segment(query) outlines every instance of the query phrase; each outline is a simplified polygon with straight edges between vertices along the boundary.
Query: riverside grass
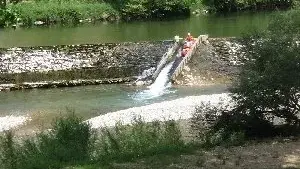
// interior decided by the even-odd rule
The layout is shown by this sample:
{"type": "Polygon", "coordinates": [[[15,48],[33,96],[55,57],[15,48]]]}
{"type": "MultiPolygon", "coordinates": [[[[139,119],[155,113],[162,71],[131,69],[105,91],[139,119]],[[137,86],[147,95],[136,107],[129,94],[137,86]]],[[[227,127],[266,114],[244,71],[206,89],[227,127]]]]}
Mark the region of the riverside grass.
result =
{"type": "Polygon", "coordinates": [[[264,1],[260,2],[246,0],[236,1],[238,0],[233,0],[229,3],[225,0],[216,1],[204,0],[167,0],[163,1],[141,0],[63,0],[34,0],[30,1],[19,1],[19,3],[6,5],[6,9],[0,9],[0,27],[14,25],[32,26],[35,23],[42,23],[46,25],[55,24],[67,24],[65,25],[77,24],[83,22],[108,21],[114,21],[122,19],[125,20],[135,20],[157,18],[167,18],[177,16],[189,16],[191,11],[196,11],[193,13],[202,13],[207,11],[221,13],[250,10],[274,10],[281,7],[284,9],[288,9],[293,6],[295,7],[299,6],[299,2],[295,0],[290,1],[286,0],[281,1],[279,0],[264,1]]]}
{"type": "Polygon", "coordinates": [[[82,1],[76,1],[72,0],[68,1],[63,1],[54,0],[50,1],[23,2],[16,4],[10,4],[7,8],[14,12],[15,12],[20,19],[23,24],[29,26],[33,25],[37,21],[41,21],[48,25],[51,24],[76,24],[82,21],[86,20],[91,21],[95,21],[99,20],[101,21],[110,20],[114,20],[118,19],[119,14],[110,4],[106,3],[101,3],[94,1],[90,2],[82,1]]]}
{"type": "Polygon", "coordinates": [[[162,122],[145,123],[140,119],[136,119],[132,126],[124,126],[117,124],[115,128],[104,128],[101,130],[93,130],[88,123],[82,122],[82,119],[77,117],[73,113],[65,117],[55,119],[52,125],[52,129],[38,134],[33,137],[24,139],[13,137],[12,131],[8,131],[2,134],[0,141],[0,169],[35,169],[48,168],[53,169],[74,166],[88,165],[102,167],[108,166],[112,163],[117,162],[128,162],[143,157],[162,154],[167,154],[171,155],[189,151],[191,151],[190,146],[183,142],[181,134],[177,125],[174,121],[162,122]]]}

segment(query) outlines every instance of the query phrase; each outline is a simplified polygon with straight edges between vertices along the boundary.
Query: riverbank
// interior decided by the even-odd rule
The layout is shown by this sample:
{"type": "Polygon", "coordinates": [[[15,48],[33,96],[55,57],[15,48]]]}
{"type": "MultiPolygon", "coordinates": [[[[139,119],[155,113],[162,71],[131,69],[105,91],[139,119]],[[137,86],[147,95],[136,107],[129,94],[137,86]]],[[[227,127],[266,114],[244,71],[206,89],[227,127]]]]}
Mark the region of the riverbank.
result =
{"type": "MultiPolygon", "coordinates": [[[[121,161],[114,161],[107,164],[101,163],[91,164],[88,162],[81,163],[78,165],[73,165],[65,168],[80,169],[86,169],[103,167],[120,169],[127,168],[168,168],[172,169],[179,168],[207,168],[212,169],[223,168],[248,169],[256,168],[260,169],[267,168],[273,169],[282,168],[296,168],[300,167],[299,138],[291,137],[289,138],[279,138],[263,140],[251,140],[240,146],[234,146],[226,147],[220,146],[208,148],[197,146],[193,147],[192,151],[188,147],[184,150],[167,153],[146,154],[145,157],[138,157],[127,161],[126,158],[122,158],[121,161]]],[[[227,94],[219,94],[215,95],[193,96],[168,102],[167,102],[141,107],[111,113],[89,120],[94,128],[103,127],[111,127],[115,125],[115,122],[119,122],[118,117],[124,119],[122,125],[130,124],[136,120],[137,115],[141,115],[141,118],[149,122],[158,120],[159,121],[165,121],[173,119],[184,119],[189,116],[190,118],[194,111],[193,104],[206,104],[209,102],[213,105],[217,106],[224,103],[225,104],[231,100],[227,100],[228,96],[227,94]],[[149,115],[154,115],[154,118],[149,118],[149,115]],[[176,105],[174,108],[171,104],[176,105]],[[160,111],[156,113],[158,109],[160,111]],[[175,112],[173,114],[169,112],[175,112]]],[[[187,120],[178,120],[181,133],[183,137],[191,137],[188,141],[196,139],[192,137],[190,127],[191,123],[187,120]]],[[[148,132],[151,128],[145,128],[148,132]]],[[[139,137],[139,139],[144,139],[143,137],[139,137]]],[[[120,130],[123,129],[119,125],[120,130]]],[[[99,147],[94,147],[94,150],[99,147]]],[[[124,139],[120,141],[125,141],[124,139]]],[[[133,143],[138,144],[138,142],[133,143]]]]}
{"type": "Polygon", "coordinates": [[[14,25],[14,27],[21,26],[46,25],[59,24],[65,24],[69,25],[87,22],[107,21],[112,22],[122,20],[127,21],[160,18],[165,18],[177,16],[188,16],[190,13],[190,9],[191,3],[188,1],[183,1],[169,0],[165,2],[159,1],[152,2],[147,0],[142,2],[129,0],[123,1],[101,1],[93,0],[89,1],[83,0],[59,0],[49,1],[45,0],[41,1],[21,1],[5,5],[6,9],[3,10],[3,18],[0,18],[0,27],[14,25]]]}
{"type": "Polygon", "coordinates": [[[20,27],[26,27],[57,24],[66,26],[67,25],[75,25],[84,23],[109,22],[148,20],[154,20],[171,19],[179,17],[188,17],[191,15],[206,15],[209,13],[216,13],[221,14],[234,13],[238,11],[275,11],[279,9],[289,9],[293,7],[296,8],[299,6],[297,1],[266,1],[258,2],[238,1],[240,2],[232,1],[228,3],[222,1],[211,3],[205,0],[187,1],[182,1],[172,0],[151,2],[148,0],[139,2],[130,0],[120,1],[101,1],[101,2],[94,0],[90,1],[82,0],[75,0],[69,1],[63,0],[59,0],[50,1],[46,0],[40,1],[33,0],[31,1],[18,1],[18,3],[7,4],[2,7],[1,11],[2,17],[0,17],[0,27],[11,27],[15,28],[20,27]]]}
{"type": "MultiPolygon", "coordinates": [[[[192,117],[196,110],[195,108],[200,105],[210,105],[220,107],[224,104],[224,105],[229,103],[231,99],[228,93],[223,93],[219,94],[208,94],[196,96],[190,96],[177,99],[169,101],[163,101],[143,106],[139,106],[125,109],[117,111],[110,112],[100,115],[95,116],[95,115],[91,118],[86,120],[86,122],[90,123],[91,127],[94,128],[112,127],[119,123],[123,125],[129,125],[133,123],[136,118],[140,118],[146,122],[176,120],[178,121],[183,120],[188,120],[192,117]]],[[[28,112],[28,114],[20,116],[6,116],[0,117],[0,129],[5,130],[11,129],[15,129],[18,135],[31,135],[36,132],[43,129],[47,129],[46,126],[49,126],[50,122],[49,120],[53,118],[65,115],[65,113],[59,113],[62,115],[55,114],[55,112],[39,112],[41,113],[28,112]]]]}
{"type": "Polygon", "coordinates": [[[192,118],[192,117],[196,110],[195,108],[200,105],[207,105],[209,104],[213,106],[223,106],[230,103],[231,99],[228,93],[221,93],[223,94],[218,94],[195,96],[191,96],[183,98],[170,101],[166,101],[145,106],[140,107],[136,107],[105,114],[91,119],[86,122],[90,123],[92,128],[111,127],[115,126],[115,124],[119,123],[123,125],[127,125],[132,123],[137,118],[141,118],[145,122],[161,121],[178,120],[184,120],[192,118]]]}

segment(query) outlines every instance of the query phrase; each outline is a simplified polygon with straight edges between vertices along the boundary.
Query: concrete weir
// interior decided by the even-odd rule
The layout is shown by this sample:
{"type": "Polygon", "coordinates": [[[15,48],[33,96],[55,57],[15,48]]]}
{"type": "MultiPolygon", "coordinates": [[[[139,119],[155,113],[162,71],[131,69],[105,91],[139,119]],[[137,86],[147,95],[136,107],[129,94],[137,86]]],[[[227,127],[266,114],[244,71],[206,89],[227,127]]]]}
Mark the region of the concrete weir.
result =
{"type": "Polygon", "coordinates": [[[0,90],[12,90],[32,88],[40,88],[72,86],[109,83],[121,83],[133,81],[145,70],[156,66],[162,56],[173,43],[172,41],[158,41],[154,42],[122,43],[93,44],[73,45],[48,46],[10,48],[8,49],[0,48],[0,90]]]}
{"type": "MultiPolygon", "coordinates": [[[[180,46],[177,46],[171,39],[167,41],[124,43],[90,44],[74,45],[45,46],[29,47],[7,48],[0,48],[0,91],[39,88],[66,87],[70,86],[91,85],[104,84],[141,82],[136,85],[148,84],[155,80],[163,68],[170,62],[175,61],[176,55],[180,46]]],[[[192,50],[180,61],[176,67],[171,68],[171,74],[169,78],[170,82],[178,79],[182,73],[183,68],[187,66],[197,65],[196,63],[201,62],[206,63],[210,70],[217,66],[211,66],[202,60],[208,57],[214,60],[222,60],[217,63],[231,64],[236,65],[240,65],[244,54],[241,49],[244,48],[236,38],[210,38],[209,40],[207,35],[201,35],[198,39],[199,41],[194,50],[192,50]],[[206,56],[206,53],[211,53],[212,56],[206,56]]],[[[197,66],[192,68],[197,72],[207,69],[197,66]]]]}
{"type": "Polygon", "coordinates": [[[207,44],[208,42],[208,35],[200,35],[199,37],[195,39],[195,41],[188,52],[185,57],[182,57],[181,54],[182,44],[179,42],[174,43],[174,45],[168,49],[168,51],[163,55],[161,59],[157,65],[155,70],[152,74],[148,74],[148,76],[139,79],[134,83],[138,85],[148,84],[154,82],[157,78],[162,70],[170,63],[172,62],[172,64],[168,73],[168,81],[175,80],[175,79],[181,72],[191,58],[192,57],[199,46],[200,42],[202,44],[207,44]]]}

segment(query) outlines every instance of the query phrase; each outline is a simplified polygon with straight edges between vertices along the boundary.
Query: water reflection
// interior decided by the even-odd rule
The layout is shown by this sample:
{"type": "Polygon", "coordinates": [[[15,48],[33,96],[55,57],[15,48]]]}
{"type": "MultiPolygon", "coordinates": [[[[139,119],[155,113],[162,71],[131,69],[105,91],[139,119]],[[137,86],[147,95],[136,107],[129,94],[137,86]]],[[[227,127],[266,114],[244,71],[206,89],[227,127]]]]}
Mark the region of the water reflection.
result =
{"type": "Polygon", "coordinates": [[[227,16],[204,16],[185,18],[171,19],[173,20],[156,21],[121,23],[106,24],[104,23],[98,23],[94,25],[81,25],[74,27],[63,27],[59,26],[19,29],[15,30],[9,29],[0,30],[0,47],[25,46],[49,45],[68,44],[99,43],[132,41],[139,41],[160,40],[169,39],[176,35],[184,36],[186,32],[190,32],[196,35],[203,34],[208,34],[212,37],[217,37],[240,36],[242,32],[246,32],[253,27],[257,27],[261,29],[266,28],[269,19],[272,15],[272,13],[238,13],[227,16]]]}

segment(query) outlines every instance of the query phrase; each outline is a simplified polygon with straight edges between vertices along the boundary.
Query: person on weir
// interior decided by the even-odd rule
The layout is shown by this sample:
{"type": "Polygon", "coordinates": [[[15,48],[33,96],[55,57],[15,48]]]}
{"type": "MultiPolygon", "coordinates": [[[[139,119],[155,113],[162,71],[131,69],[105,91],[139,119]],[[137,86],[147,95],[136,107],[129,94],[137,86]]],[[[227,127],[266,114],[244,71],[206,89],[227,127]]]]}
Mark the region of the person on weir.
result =
{"type": "Polygon", "coordinates": [[[188,32],[187,38],[186,36],[185,41],[181,52],[181,56],[184,57],[185,57],[188,52],[190,49],[192,45],[194,40],[193,36],[189,33],[188,32]]]}
{"type": "Polygon", "coordinates": [[[193,37],[189,32],[187,36],[185,39],[187,42],[193,41],[195,39],[193,37]]]}

